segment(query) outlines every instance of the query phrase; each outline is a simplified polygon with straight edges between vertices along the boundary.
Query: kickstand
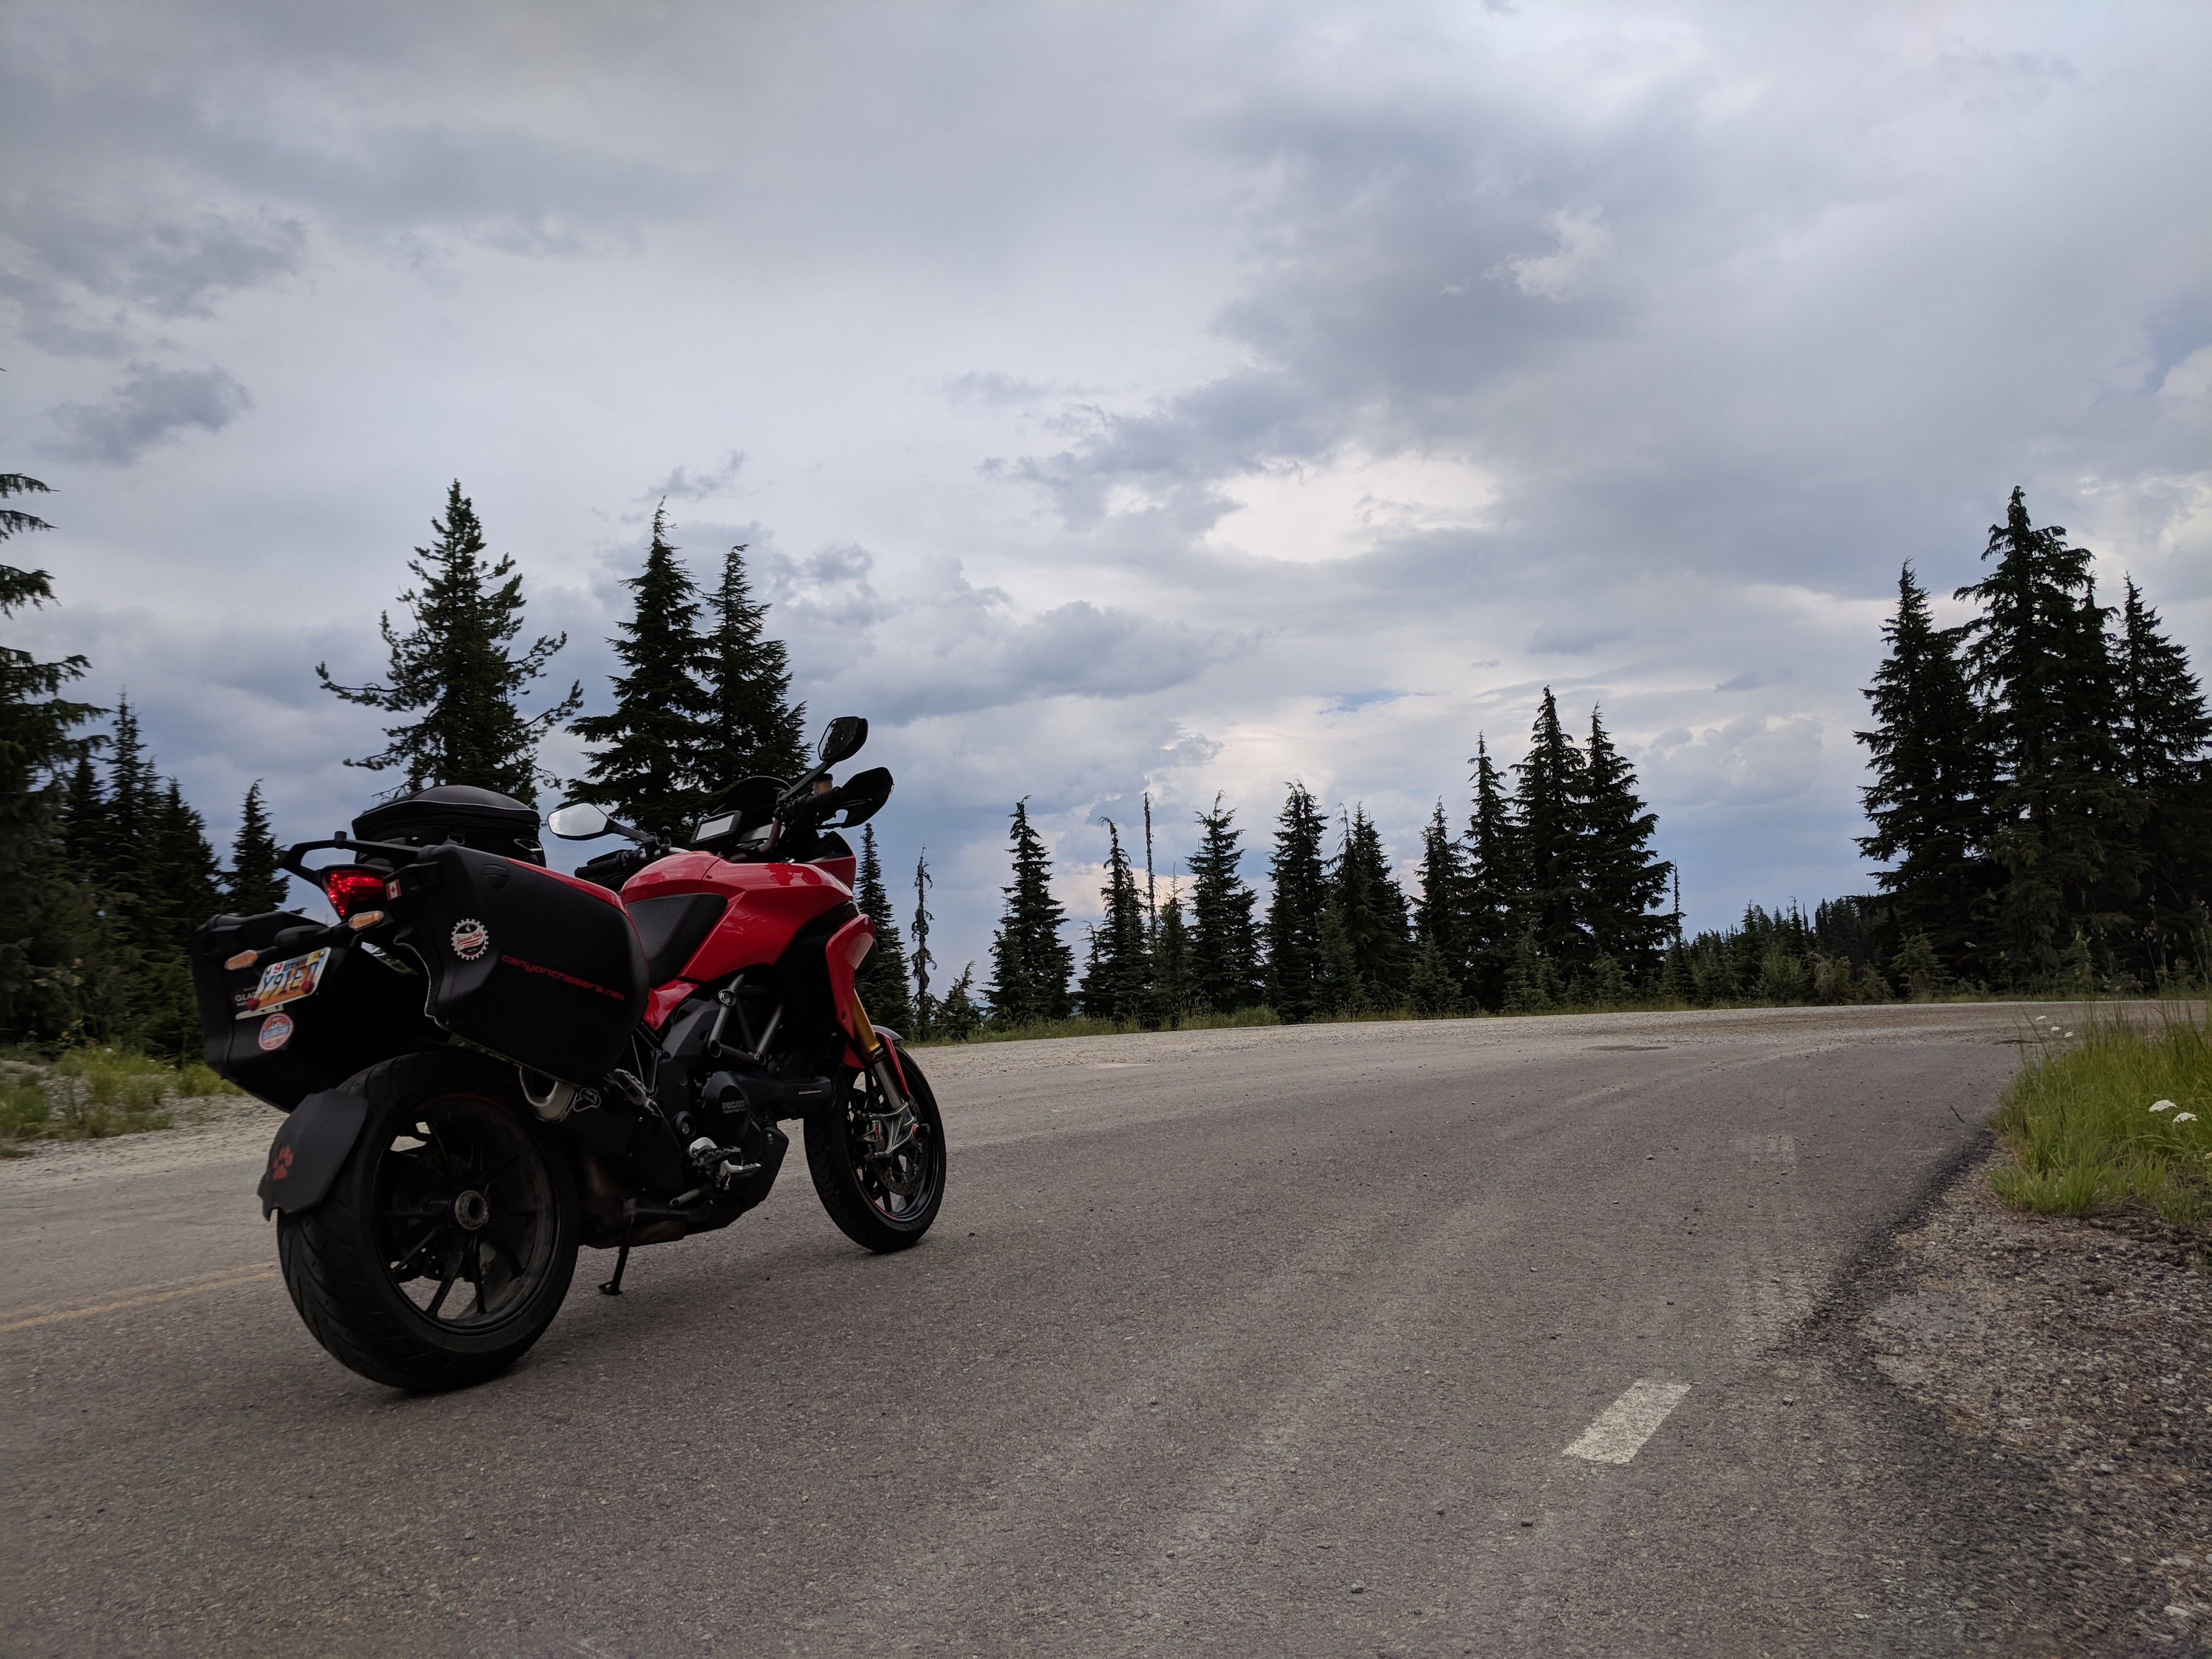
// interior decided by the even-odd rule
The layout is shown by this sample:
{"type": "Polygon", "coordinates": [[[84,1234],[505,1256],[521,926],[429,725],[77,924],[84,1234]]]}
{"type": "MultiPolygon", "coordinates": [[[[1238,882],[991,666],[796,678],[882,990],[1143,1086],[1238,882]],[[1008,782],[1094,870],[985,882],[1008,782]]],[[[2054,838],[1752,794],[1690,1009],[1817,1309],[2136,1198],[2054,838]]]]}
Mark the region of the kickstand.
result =
{"type": "Polygon", "coordinates": [[[631,1249],[630,1236],[635,1222],[635,1202],[633,1199],[625,1203],[626,1226],[623,1241],[619,1248],[617,1264],[612,1278],[598,1287],[604,1295],[617,1296],[622,1294],[622,1284],[631,1249]]]}

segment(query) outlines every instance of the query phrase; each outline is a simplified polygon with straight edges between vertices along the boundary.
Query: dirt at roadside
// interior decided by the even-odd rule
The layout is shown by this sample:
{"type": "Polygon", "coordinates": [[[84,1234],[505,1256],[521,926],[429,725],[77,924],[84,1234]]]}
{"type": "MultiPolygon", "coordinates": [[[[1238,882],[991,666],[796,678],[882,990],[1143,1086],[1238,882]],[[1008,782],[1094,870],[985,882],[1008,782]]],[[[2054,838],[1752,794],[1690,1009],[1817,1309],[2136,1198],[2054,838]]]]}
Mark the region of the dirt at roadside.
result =
{"type": "Polygon", "coordinates": [[[2021,1652],[2212,1654],[2212,1251],[2207,1241],[2141,1216],[2081,1220],[2010,1212],[1990,1192],[1988,1172],[2010,1156],[1994,1146],[1967,1168],[1919,1225],[1900,1237],[1890,1285],[1858,1323],[1876,1367],[1910,1397],[1936,1409],[1975,1455],[2005,1467],[2002,1489],[2022,1496],[1996,1523],[1975,1575],[2015,1617],[2005,1648],[2021,1652]]]}

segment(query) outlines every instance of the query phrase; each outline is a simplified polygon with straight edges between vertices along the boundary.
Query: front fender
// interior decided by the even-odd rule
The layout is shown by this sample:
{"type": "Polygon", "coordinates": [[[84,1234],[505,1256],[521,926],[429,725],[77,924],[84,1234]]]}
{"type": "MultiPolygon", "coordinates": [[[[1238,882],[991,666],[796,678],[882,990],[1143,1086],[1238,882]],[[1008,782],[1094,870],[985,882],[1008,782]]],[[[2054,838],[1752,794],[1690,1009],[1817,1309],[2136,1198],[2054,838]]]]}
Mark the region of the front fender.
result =
{"type": "Polygon", "coordinates": [[[288,1115],[274,1138],[258,1191],[265,1220],[272,1212],[297,1214],[320,1204],[360,1135],[370,1104],[365,1095],[331,1089],[307,1096],[288,1115]]]}

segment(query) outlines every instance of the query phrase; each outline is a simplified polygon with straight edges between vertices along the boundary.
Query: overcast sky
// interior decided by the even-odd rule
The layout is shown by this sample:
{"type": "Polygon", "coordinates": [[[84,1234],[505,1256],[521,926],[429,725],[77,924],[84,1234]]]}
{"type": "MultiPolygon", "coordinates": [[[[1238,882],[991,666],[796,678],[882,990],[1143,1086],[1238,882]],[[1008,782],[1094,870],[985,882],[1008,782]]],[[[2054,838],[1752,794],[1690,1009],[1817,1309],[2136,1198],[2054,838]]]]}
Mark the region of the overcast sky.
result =
{"type": "Polygon", "coordinates": [[[1190,849],[1192,814],[1221,792],[1261,851],[1289,778],[1375,816],[1408,873],[1434,801],[1463,823],[1476,733],[1516,760],[1542,686],[1585,728],[1594,703],[1636,764],[1695,924],[1861,890],[1858,725],[1902,560],[1939,592],[1969,580],[2010,488],[2094,551],[2109,593],[2130,572],[2202,666],[2212,653],[2212,14],[2204,5],[1203,5],[144,3],[16,0],[0,12],[6,304],[0,466],[43,477],[57,532],[9,550],[52,569],[59,601],[27,629],[35,648],[90,656],[89,696],[138,704],[155,755],[227,840],[247,783],[264,779],[281,836],[328,834],[383,783],[337,763],[379,748],[378,718],[316,688],[316,661],[349,682],[380,672],[376,627],[454,477],[526,574],[532,623],[570,635],[557,669],[605,708],[610,632],[659,498],[698,573],[743,540],[812,714],[865,713],[900,789],[878,825],[896,882],[929,844],[943,979],[987,951],[1012,800],[1028,795],[1077,914],[1096,915],[1102,814],[1132,825],[1152,791],[1163,874],[1190,849]]]}

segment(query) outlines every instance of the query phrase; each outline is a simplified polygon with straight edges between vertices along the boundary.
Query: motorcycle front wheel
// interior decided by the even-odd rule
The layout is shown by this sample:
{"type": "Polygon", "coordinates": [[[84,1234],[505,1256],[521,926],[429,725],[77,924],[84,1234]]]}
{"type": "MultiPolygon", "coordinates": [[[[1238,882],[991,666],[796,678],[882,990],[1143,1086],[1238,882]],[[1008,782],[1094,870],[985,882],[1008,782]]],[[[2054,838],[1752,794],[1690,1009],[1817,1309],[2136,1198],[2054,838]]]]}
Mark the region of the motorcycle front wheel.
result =
{"type": "Polygon", "coordinates": [[[809,1112],[804,1121],[808,1170],[829,1218],[853,1241],[878,1254],[902,1250],[917,1243],[935,1219],[944,1196],[946,1162],[942,1122],[933,1095],[912,1055],[902,1048],[897,1053],[913,1100],[916,1121],[914,1139],[887,1156],[877,1155],[872,1139],[872,1124],[889,1107],[873,1078],[864,1069],[832,1101],[809,1112]]]}
{"type": "Polygon", "coordinates": [[[559,1310],[571,1281],[579,1243],[580,1204],[569,1158],[526,1107],[513,1070],[453,1051],[407,1055],[368,1069],[343,1086],[372,1103],[362,1132],[323,1204],[278,1222],[279,1257],[287,1286],[307,1329],[330,1353],[359,1374],[392,1387],[426,1391],[465,1387],[501,1371],[537,1341],[559,1310]]]}

